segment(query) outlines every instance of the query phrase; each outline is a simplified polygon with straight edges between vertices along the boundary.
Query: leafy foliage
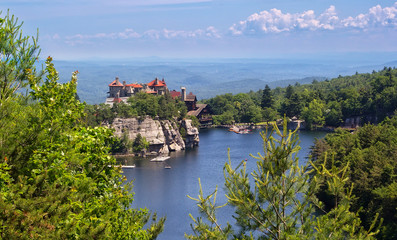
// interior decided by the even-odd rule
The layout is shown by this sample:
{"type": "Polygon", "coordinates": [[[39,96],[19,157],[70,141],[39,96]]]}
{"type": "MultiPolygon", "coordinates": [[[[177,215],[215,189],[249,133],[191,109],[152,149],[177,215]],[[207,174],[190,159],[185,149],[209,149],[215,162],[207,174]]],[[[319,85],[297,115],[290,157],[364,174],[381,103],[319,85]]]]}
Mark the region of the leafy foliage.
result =
{"type": "MultiPolygon", "coordinates": [[[[377,214],[384,219],[384,224],[378,237],[380,239],[393,239],[397,237],[396,227],[397,217],[396,180],[397,165],[396,161],[397,157],[397,116],[387,120],[377,126],[371,125],[366,125],[360,128],[353,134],[343,130],[338,130],[332,134],[328,134],[324,140],[318,140],[313,148],[312,153],[314,160],[314,165],[318,166],[324,164],[329,167],[330,163],[325,160],[327,155],[333,157],[335,165],[338,169],[347,168],[346,174],[347,180],[344,184],[345,186],[354,185],[352,193],[356,197],[352,199],[352,211],[358,211],[364,226],[368,229],[371,225],[373,217],[377,214]]],[[[323,187],[318,189],[317,193],[318,197],[324,201],[326,209],[334,207],[335,203],[329,200],[337,198],[334,193],[323,187]]]]}
{"type": "Polygon", "coordinates": [[[139,133],[133,142],[132,147],[134,152],[139,152],[145,149],[146,150],[147,150],[149,146],[149,142],[147,142],[146,138],[141,136],[139,133]]]}
{"type": "MultiPolygon", "coordinates": [[[[122,177],[120,168],[115,167],[115,159],[109,156],[110,145],[114,140],[112,131],[103,127],[93,128],[85,127],[81,121],[84,115],[84,106],[76,98],[77,71],[74,73],[70,82],[63,84],[58,83],[58,75],[49,56],[46,62],[45,78],[44,82],[28,65],[18,65],[21,59],[26,57],[26,51],[31,51],[35,46],[27,46],[10,45],[16,55],[12,55],[7,59],[2,59],[1,64],[6,66],[18,81],[26,81],[30,86],[30,91],[25,98],[16,93],[13,86],[8,85],[6,97],[0,98],[0,238],[6,239],[155,239],[163,229],[164,217],[157,221],[156,215],[151,215],[147,209],[137,210],[130,207],[134,195],[130,193],[132,185],[122,177]]],[[[1,28],[1,32],[19,30],[19,24],[9,25],[13,29],[1,28]]],[[[1,75],[3,84],[8,78],[3,71],[1,75]]],[[[32,55],[28,55],[27,62],[35,61],[32,55]]]]}
{"type": "Polygon", "coordinates": [[[302,112],[302,116],[305,121],[306,125],[306,128],[311,129],[313,129],[313,125],[319,126],[323,126],[325,122],[324,111],[324,104],[320,101],[316,101],[318,100],[314,99],[309,103],[308,107],[304,107],[303,111],[302,112]]]}
{"type": "Polygon", "coordinates": [[[139,91],[136,95],[129,98],[127,103],[122,102],[118,103],[114,103],[111,107],[105,104],[93,105],[86,105],[86,114],[85,121],[88,126],[98,126],[104,123],[109,123],[111,124],[116,117],[122,118],[139,117],[150,116],[154,118],[157,117],[164,120],[172,120],[176,118],[182,119],[182,118],[186,117],[187,109],[185,103],[178,99],[173,99],[169,94],[158,96],[139,91]]]}
{"type": "Polygon", "coordinates": [[[215,116],[213,118],[214,124],[231,124],[234,122],[252,122],[257,123],[263,120],[262,114],[262,110],[260,106],[260,102],[256,101],[255,95],[248,94],[244,93],[241,93],[234,96],[230,94],[220,95],[214,98],[207,100],[206,103],[209,104],[214,111],[215,116]]]}

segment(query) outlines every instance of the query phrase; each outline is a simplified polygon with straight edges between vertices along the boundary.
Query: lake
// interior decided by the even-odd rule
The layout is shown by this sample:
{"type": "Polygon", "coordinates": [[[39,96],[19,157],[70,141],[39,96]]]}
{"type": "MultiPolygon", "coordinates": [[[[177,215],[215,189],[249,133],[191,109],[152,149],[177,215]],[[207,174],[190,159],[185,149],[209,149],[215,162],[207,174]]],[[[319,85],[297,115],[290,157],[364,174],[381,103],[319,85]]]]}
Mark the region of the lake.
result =
{"type": "MultiPolygon", "coordinates": [[[[126,158],[118,160],[123,162],[127,161],[128,165],[136,164],[136,169],[123,169],[128,181],[133,181],[134,201],[132,205],[135,208],[147,208],[161,216],[167,216],[163,233],[157,238],[161,240],[184,239],[184,233],[192,233],[190,225],[193,222],[189,215],[190,212],[196,219],[199,215],[195,201],[191,200],[187,196],[197,197],[199,192],[198,178],[200,178],[204,192],[210,194],[218,184],[218,193],[217,202],[220,206],[226,202],[223,187],[224,182],[223,167],[228,158],[227,152],[229,147],[231,160],[235,166],[242,160],[247,159],[247,169],[252,170],[256,168],[256,160],[249,156],[250,152],[255,155],[259,152],[263,152],[262,139],[260,135],[260,130],[254,130],[252,134],[238,134],[222,129],[205,129],[200,131],[200,147],[176,153],[171,153],[171,158],[163,162],[151,162],[147,159],[126,158]],[[164,168],[169,165],[171,169],[164,168]]],[[[299,131],[301,149],[298,155],[301,164],[306,163],[308,154],[315,138],[321,138],[325,136],[326,132],[319,132],[299,131]]],[[[223,224],[228,220],[232,222],[233,207],[226,207],[219,210],[218,216],[223,224]]]]}

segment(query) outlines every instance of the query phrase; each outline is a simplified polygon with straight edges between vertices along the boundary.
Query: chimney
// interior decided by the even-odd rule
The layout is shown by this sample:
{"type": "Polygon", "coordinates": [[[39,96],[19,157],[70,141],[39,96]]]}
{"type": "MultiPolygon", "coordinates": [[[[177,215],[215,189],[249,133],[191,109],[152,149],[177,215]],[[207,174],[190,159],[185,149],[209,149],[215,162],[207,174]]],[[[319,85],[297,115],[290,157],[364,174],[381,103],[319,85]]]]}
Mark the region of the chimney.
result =
{"type": "Polygon", "coordinates": [[[153,85],[158,85],[158,78],[156,76],[155,80],[155,84],[153,85]]]}
{"type": "Polygon", "coordinates": [[[181,87],[181,100],[184,101],[186,100],[186,88],[185,87],[181,87]]]}
{"type": "Polygon", "coordinates": [[[119,78],[117,76],[115,80],[116,80],[116,82],[117,86],[120,82],[119,83],[119,78]]]}

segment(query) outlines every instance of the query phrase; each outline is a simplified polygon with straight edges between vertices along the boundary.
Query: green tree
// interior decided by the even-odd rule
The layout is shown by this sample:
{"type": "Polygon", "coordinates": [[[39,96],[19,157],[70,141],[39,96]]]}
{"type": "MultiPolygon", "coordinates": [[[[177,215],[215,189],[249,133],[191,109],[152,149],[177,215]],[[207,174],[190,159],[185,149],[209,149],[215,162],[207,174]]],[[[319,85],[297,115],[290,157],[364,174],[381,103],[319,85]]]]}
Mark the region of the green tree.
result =
{"type": "Polygon", "coordinates": [[[233,98],[234,103],[233,103],[236,110],[235,113],[234,119],[238,122],[246,122],[244,123],[250,122],[253,120],[259,122],[261,118],[260,113],[261,115],[261,112],[259,108],[255,105],[253,101],[248,94],[244,93],[238,93],[240,94],[236,94],[233,98]]]}
{"type": "Polygon", "coordinates": [[[234,113],[231,111],[227,111],[219,115],[214,115],[213,118],[213,123],[216,125],[224,124],[229,125],[234,123],[234,113]]]}
{"type": "Polygon", "coordinates": [[[324,104],[320,101],[313,99],[314,100],[310,102],[308,107],[304,107],[302,112],[302,116],[305,121],[306,125],[306,128],[311,130],[315,127],[319,126],[323,126],[325,122],[324,113],[324,104]]]}
{"type": "Polygon", "coordinates": [[[289,84],[285,90],[285,96],[283,96],[287,99],[290,99],[295,92],[293,86],[292,86],[289,84]]]}
{"type": "Polygon", "coordinates": [[[273,106],[274,101],[272,92],[271,91],[270,87],[266,84],[265,89],[263,91],[261,105],[262,108],[272,108],[273,106]]]}
{"type": "Polygon", "coordinates": [[[111,124],[116,116],[116,112],[112,111],[118,107],[114,108],[107,104],[102,103],[98,105],[91,105],[85,104],[85,114],[83,118],[83,120],[87,126],[96,127],[94,126],[99,126],[105,124],[111,124]]]}
{"type": "Polygon", "coordinates": [[[139,92],[134,96],[129,98],[128,101],[132,108],[136,109],[138,116],[144,116],[148,115],[152,117],[154,117],[158,116],[160,106],[157,97],[151,94],[148,94],[144,92],[139,92]]]}
{"type": "MultiPolygon", "coordinates": [[[[233,95],[231,94],[226,94],[222,95],[219,95],[207,101],[207,102],[213,110],[214,111],[214,115],[219,115],[223,113],[228,110],[230,110],[231,109],[226,106],[234,104],[233,103],[233,95]]],[[[234,107],[233,108],[234,110],[234,107]]]]}
{"type": "MultiPolygon", "coordinates": [[[[111,108],[112,115],[111,113],[110,116],[125,118],[137,117],[137,111],[129,105],[123,102],[119,102],[121,103],[114,103],[111,108]]],[[[102,109],[106,112],[105,108],[103,107],[102,109]]],[[[112,122],[111,120],[110,123],[112,122]]]]}
{"type": "Polygon", "coordinates": [[[301,114],[302,109],[303,105],[302,99],[301,99],[299,94],[294,92],[291,96],[290,98],[285,98],[284,101],[281,106],[281,113],[282,113],[289,117],[299,117],[301,114]]]}
{"type": "Polygon", "coordinates": [[[276,120],[278,115],[278,113],[275,109],[271,108],[266,108],[262,109],[262,116],[263,120],[267,122],[276,120]]]}
{"type": "Polygon", "coordinates": [[[179,115],[179,119],[182,119],[186,117],[187,113],[187,109],[186,104],[182,101],[178,99],[176,99],[176,103],[179,115]]]}
{"type": "Polygon", "coordinates": [[[236,229],[228,223],[222,228],[216,217],[216,210],[221,207],[216,204],[216,190],[208,196],[204,196],[201,186],[198,198],[190,198],[195,200],[203,217],[195,218],[191,216],[193,220],[192,227],[194,234],[185,236],[190,239],[324,239],[328,238],[343,239],[351,238],[360,239],[371,239],[376,232],[372,232],[373,228],[366,232],[360,225],[360,220],[356,214],[349,211],[351,197],[350,188],[344,187],[346,169],[341,170],[334,168],[328,169],[324,166],[315,168],[317,174],[309,184],[309,172],[306,166],[299,166],[297,154],[299,150],[297,131],[287,131],[287,120],[285,119],[282,133],[274,123],[272,131],[261,133],[264,153],[257,156],[250,155],[256,159],[257,169],[248,174],[245,160],[233,168],[230,157],[224,168],[226,196],[228,200],[227,204],[235,209],[233,216],[236,220],[236,229]],[[318,186],[317,180],[330,175],[332,180],[325,183],[329,190],[341,197],[336,204],[335,208],[320,215],[314,215],[314,204],[322,210],[322,204],[314,197],[314,193],[318,186]]]}
{"type": "Polygon", "coordinates": [[[17,91],[28,86],[27,75],[27,70],[29,69],[31,74],[36,72],[35,71],[34,63],[38,60],[38,56],[40,51],[37,42],[37,38],[22,35],[22,23],[18,23],[18,19],[8,12],[7,15],[3,17],[0,16],[0,56],[1,60],[0,64],[0,100],[4,100],[12,96],[17,91]]]}
{"type": "MultiPolygon", "coordinates": [[[[69,83],[61,84],[57,83],[58,75],[49,57],[46,63],[46,80],[41,84],[37,84],[35,76],[27,76],[31,86],[31,94],[36,102],[32,111],[29,105],[20,105],[18,110],[23,109],[29,110],[29,119],[24,126],[19,129],[23,134],[18,142],[9,142],[3,131],[8,131],[7,127],[14,124],[15,118],[2,119],[0,131],[2,138],[2,142],[7,142],[7,146],[2,145],[0,160],[0,175],[5,179],[0,189],[0,221],[2,225],[0,232],[1,238],[32,239],[55,239],[108,238],[121,239],[125,238],[134,239],[153,239],[161,232],[164,219],[149,225],[148,229],[143,229],[145,225],[151,218],[148,210],[136,210],[129,207],[133,199],[130,191],[132,186],[128,184],[124,185],[122,176],[119,168],[115,168],[115,159],[109,156],[109,146],[114,139],[112,131],[106,128],[86,128],[80,125],[80,121],[83,111],[83,105],[75,99],[76,85],[76,74],[69,83]],[[17,146],[22,143],[22,147],[17,146]]],[[[17,113],[20,119],[26,119],[22,111],[17,113]]]]}
{"type": "MultiPolygon", "coordinates": [[[[107,128],[87,128],[82,121],[84,106],[76,98],[77,73],[74,73],[70,82],[62,84],[58,83],[59,78],[51,59],[46,60],[45,81],[37,77],[34,70],[25,69],[23,79],[31,86],[28,95],[23,97],[15,92],[13,86],[8,85],[7,97],[0,99],[0,226],[0,239],[154,239],[162,231],[164,219],[156,220],[156,216],[149,213],[147,209],[137,210],[130,207],[133,200],[130,184],[125,182],[120,169],[115,166],[115,159],[109,156],[110,145],[114,141],[113,132],[107,128]]],[[[17,71],[19,67],[13,63],[7,64],[8,59],[2,59],[1,64],[6,64],[11,73],[17,71]]],[[[28,51],[25,47],[17,51],[28,51]]],[[[1,28],[0,33],[9,30],[1,28]]],[[[25,56],[23,52],[15,56],[25,56]]],[[[19,62],[18,58],[12,61],[19,62]]]]}
{"type": "MultiPolygon", "coordinates": [[[[318,166],[326,163],[328,168],[331,166],[330,162],[325,160],[327,156],[332,156],[336,167],[340,169],[347,167],[345,186],[355,185],[351,192],[355,196],[352,200],[352,210],[358,212],[365,228],[369,229],[372,223],[373,216],[377,214],[384,219],[384,223],[378,236],[379,239],[393,239],[397,237],[396,225],[397,219],[397,211],[396,184],[397,178],[395,174],[397,170],[397,164],[395,160],[397,159],[397,116],[391,119],[387,119],[377,126],[370,124],[365,125],[352,134],[348,131],[340,129],[326,136],[325,140],[317,141],[312,151],[314,165],[318,166]]],[[[331,193],[325,188],[321,187],[316,193],[319,199],[324,202],[326,208],[331,208],[336,204],[329,199],[335,199],[335,195],[331,193]]]]}
{"type": "Polygon", "coordinates": [[[262,110],[259,106],[255,105],[252,105],[248,107],[246,115],[247,115],[248,122],[255,123],[261,122],[262,120],[262,110]]]}
{"type": "Polygon", "coordinates": [[[139,152],[143,150],[147,150],[149,146],[149,142],[147,142],[146,138],[141,136],[142,135],[138,133],[136,137],[133,142],[132,147],[133,151],[135,152],[139,152]]]}
{"type": "Polygon", "coordinates": [[[327,126],[331,126],[338,127],[342,122],[342,114],[341,105],[339,102],[335,101],[331,101],[327,103],[327,108],[325,111],[325,123],[327,126]]]}

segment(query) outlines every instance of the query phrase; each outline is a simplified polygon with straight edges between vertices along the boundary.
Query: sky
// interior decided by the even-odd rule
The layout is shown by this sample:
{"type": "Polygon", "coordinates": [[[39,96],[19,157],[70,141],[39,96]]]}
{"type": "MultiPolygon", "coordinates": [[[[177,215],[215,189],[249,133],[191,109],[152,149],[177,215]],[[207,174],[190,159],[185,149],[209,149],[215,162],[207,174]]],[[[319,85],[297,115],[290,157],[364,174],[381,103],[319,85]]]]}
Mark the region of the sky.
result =
{"type": "Polygon", "coordinates": [[[7,9],[22,21],[24,34],[35,35],[39,30],[39,41],[42,51],[41,56],[51,56],[59,60],[105,59],[117,59],[151,57],[182,58],[279,58],[284,56],[320,54],[355,53],[397,53],[397,1],[349,0],[335,0],[331,1],[321,0],[0,0],[1,17],[7,14],[7,9]]]}

